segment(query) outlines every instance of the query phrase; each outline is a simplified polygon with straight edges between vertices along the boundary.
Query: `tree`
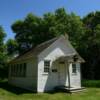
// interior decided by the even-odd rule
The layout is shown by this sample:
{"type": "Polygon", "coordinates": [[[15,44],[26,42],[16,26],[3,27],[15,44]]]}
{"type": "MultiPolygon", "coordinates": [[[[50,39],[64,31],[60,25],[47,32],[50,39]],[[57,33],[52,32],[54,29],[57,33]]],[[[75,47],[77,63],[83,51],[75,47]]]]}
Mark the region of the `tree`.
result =
{"type": "Polygon", "coordinates": [[[2,26],[0,26],[0,66],[2,66],[3,62],[4,64],[6,54],[5,53],[5,52],[4,39],[6,35],[6,33],[4,31],[2,26]]]}
{"type": "Polygon", "coordinates": [[[2,26],[0,26],[0,79],[3,78],[7,77],[7,72],[6,68],[7,70],[6,65],[7,60],[6,49],[6,45],[4,43],[4,39],[6,36],[6,34],[2,26]]]}
{"type": "Polygon", "coordinates": [[[36,37],[38,34],[39,28],[39,24],[41,20],[41,19],[34,15],[30,14],[28,14],[24,20],[24,21],[19,20],[15,22],[12,26],[12,30],[13,30],[15,34],[16,32],[15,38],[18,43],[19,47],[19,52],[21,52],[21,53],[27,50],[33,46],[36,45],[35,42],[36,40],[37,42],[36,37]]]}
{"type": "Polygon", "coordinates": [[[7,55],[10,57],[12,57],[16,55],[17,53],[18,55],[18,44],[15,40],[11,39],[9,39],[6,44],[7,48],[7,55]]]}
{"type": "MultiPolygon", "coordinates": [[[[76,46],[76,40],[77,41],[79,41],[79,38],[80,40],[83,33],[84,33],[83,30],[83,24],[79,16],[77,16],[74,14],[70,14],[66,13],[65,9],[64,8],[60,8],[58,9],[53,13],[48,13],[44,14],[41,18],[36,16],[32,14],[28,14],[24,20],[20,20],[15,22],[12,26],[12,29],[16,35],[15,38],[16,36],[16,41],[18,42],[19,48],[19,52],[21,53],[29,49],[30,48],[35,46],[41,43],[54,37],[58,36],[62,34],[68,33],[68,34],[70,38],[70,39],[75,46],[76,46]]],[[[79,42],[77,42],[78,44],[79,42]]]]}
{"type": "Polygon", "coordinates": [[[86,62],[83,68],[82,67],[83,76],[84,78],[91,79],[100,79],[99,71],[100,69],[99,65],[100,63],[100,56],[97,54],[100,54],[100,12],[91,12],[93,13],[89,13],[86,17],[83,18],[83,22],[86,29],[85,36],[84,34],[82,41],[83,39],[83,43],[85,43],[84,47],[82,46],[83,49],[85,48],[85,50],[82,50],[81,49],[81,54],[85,56],[84,57],[86,60],[86,62]]]}

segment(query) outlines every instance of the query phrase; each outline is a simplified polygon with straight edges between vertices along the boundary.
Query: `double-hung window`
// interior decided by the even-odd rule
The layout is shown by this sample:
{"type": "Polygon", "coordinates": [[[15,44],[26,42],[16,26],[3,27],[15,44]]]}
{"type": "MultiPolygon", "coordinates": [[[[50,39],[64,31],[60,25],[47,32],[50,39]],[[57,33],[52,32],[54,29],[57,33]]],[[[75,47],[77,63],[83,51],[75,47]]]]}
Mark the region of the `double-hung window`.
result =
{"type": "Polygon", "coordinates": [[[45,60],[44,63],[44,72],[47,73],[50,71],[50,60],[45,60]]]}

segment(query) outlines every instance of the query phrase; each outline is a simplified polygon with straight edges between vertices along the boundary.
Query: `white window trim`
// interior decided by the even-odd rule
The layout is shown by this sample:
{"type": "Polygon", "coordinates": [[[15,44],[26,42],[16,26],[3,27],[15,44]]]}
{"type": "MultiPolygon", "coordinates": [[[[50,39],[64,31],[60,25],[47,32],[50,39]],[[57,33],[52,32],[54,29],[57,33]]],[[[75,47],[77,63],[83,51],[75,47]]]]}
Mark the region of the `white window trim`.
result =
{"type": "Polygon", "coordinates": [[[50,72],[51,60],[47,59],[44,59],[44,62],[43,74],[46,75],[50,72]],[[48,66],[49,70],[50,71],[46,72],[44,71],[45,69],[45,61],[49,61],[49,68],[48,66]]]}
{"type": "Polygon", "coordinates": [[[72,63],[72,75],[77,75],[77,63],[72,63]],[[73,64],[75,64],[76,68],[76,72],[73,72],[73,64]]]}

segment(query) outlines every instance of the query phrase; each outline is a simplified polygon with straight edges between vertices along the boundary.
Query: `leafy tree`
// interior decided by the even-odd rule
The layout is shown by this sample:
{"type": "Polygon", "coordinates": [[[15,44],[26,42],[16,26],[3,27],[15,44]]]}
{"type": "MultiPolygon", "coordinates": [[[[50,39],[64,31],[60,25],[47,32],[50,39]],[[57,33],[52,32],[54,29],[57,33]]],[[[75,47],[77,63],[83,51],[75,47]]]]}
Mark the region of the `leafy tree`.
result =
{"type": "MultiPolygon", "coordinates": [[[[71,14],[66,13],[65,9],[64,8],[60,8],[58,9],[53,13],[48,13],[44,14],[41,18],[36,16],[32,14],[28,14],[24,20],[20,20],[15,22],[12,26],[12,29],[16,35],[16,41],[18,42],[19,46],[19,52],[21,53],[29,49],[30,48],[39,44],[56,36],[63,34],[68,33],[71,41],[74,41],[72,42],[76,47],[76,41],[80,39],[81,39],[82,34],[84,33],[83,28],[83,24],[79,16],[77,16],[74,14],[73,13],[71,14]]],[[[77,43],[79,43],[78,41],[77,43]]]]}
{"type": "MultiPolygon", "coordinates": [[[[15,40],[11,39],[9,39],[6,44],[7,48],[7,55],[12,58],[12,57],[16,56],[17,53],[18,55],[18,44],[15,40]]],[[[10,59],[10,58],[9,57],[9,59],[10,59]]]]}
{"type": "Polygon", "coordinates": [[[7,75],[6,64],[7,58],[6,51],[6,47],[4,43],[4,39],[6,35],[6,34],[2,26],[0,26],[0,79],[6,77],[7,75]]]}
{"type": "Polygon", "coordinates": [[[37,36],[37,33],[39,29],[38,28],[40,22],[40,18],[36,17],[35,15],[29,14],[28,14],[24,21],[19,20],[15,22],[12,26],[12,30],[13,30],[15,34],[16,32],[16,36],[15,36],[17,43],[18,41],[19,47],[19,51],[22,52],[25,50],[27,50],[36,44],[34,44],[34,40],[35,42],[36,40],[35,36],[37,36]]]}
{"type": "MultiPolygon", "coordinates": [[[[83,22],[85,26],[86,30],[86,32],[83,38],[83,43],[85,43],[85,50],[80,50],[82,51],[81,54],[85,56],[84,57],[86,60],[86,62],[83,68],[82,67],[83,76],[84,78],[93,79],[100,79],[99,71],[100,69],[99,65],[100,63],[100,56],[97,54],[100,54],[100,12],[93,12],[87,15],[87,16],[83,18],[83,22]]],[[[83,45],[82,48],[84,49],[83,45]]]]}
{"type": "Polygon", "coordinates": [[[5,49],[4,42],[4,37],[5,39],[6,34],[3,29],[1,25],[0,28],[0,67],[2,65],[5,60],[4,58],[5,56],[5,51],[4,53],[5,49]]]}

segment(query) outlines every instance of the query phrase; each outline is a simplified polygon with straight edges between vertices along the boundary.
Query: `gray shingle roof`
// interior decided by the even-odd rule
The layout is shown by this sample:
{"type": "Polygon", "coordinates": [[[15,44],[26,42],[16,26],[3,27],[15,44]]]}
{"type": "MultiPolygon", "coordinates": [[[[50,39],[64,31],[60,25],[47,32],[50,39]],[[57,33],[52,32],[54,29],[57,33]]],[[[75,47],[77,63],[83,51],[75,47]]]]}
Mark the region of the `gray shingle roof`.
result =
{"type": "Polygon", "coordinates": [[[55,41],[59,38],[57,37],[54,38],[48,41],[44,42],[40,44],[34,48],[32,48],[25,53],[21,55],[20,55],[11,61],[10,62],[10,63],[15,62],[21,60],[30,58],[37,55],[42,52],[42,51],[48,47],[55,41]]]}
{"type": "MultiPolygon", "coordinates": [[[[60,37],[65,38],[65,37],[66,36],[62,35],[59,37],[56,37],[48,41],[42,43],[34,48],[30,49],[29,51],[24,54],[17,57],[11,61],[10,62],[10,63],[17,62],[18,61],[27,59],[32,57],[35,56],[39,55],[39,54],[53,43],[58,39],[60,38],[60,37]]],[[[84,60],[77,52],[70,43],[68,39],[67,40],[66,42],[69,42],[67,43],[71,46],[69,46],[71,51],[73,51],[71,52],[75,54],[74,55],[72,54],[69,55],[71,56],[66,58],[74,58],[72,56],[78,55],[79,59],[80,62],[84,62],[84,60]]],[[[68,54],[67,55],[68,57],[68,54]]],[[[65,56],[66,56],[66,55],[65,54],[65,56]]]]}

